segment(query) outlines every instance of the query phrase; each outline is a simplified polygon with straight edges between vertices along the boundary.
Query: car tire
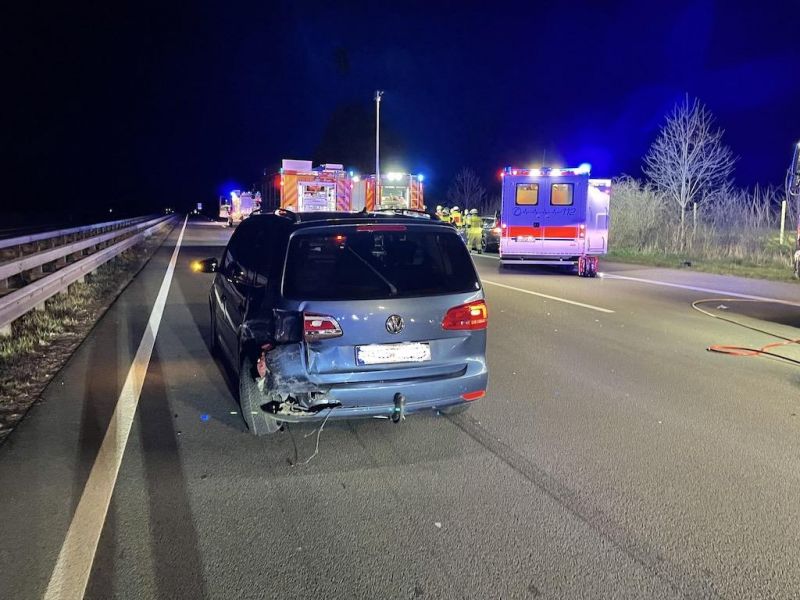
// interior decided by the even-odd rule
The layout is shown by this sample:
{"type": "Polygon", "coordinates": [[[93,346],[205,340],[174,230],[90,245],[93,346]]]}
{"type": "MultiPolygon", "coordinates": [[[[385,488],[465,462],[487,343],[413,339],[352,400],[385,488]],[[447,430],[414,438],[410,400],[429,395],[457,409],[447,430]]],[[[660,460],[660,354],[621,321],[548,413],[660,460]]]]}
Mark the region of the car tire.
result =
{"type": "Polygon", "coordinates": [[[439,409],[442,414],[449,416],[453,416],[466,413],[469,409],[471,405],[467,403],[463,403],[446,407],[439,409]]]}
{"type": "Polygon", "coordinates": [[[255,367],[251,358],[245,357],[242,362],[239,372],[239,402],[242,417],[250,433],[254,435],[263,436],[273,434],[281,429],[281,423],[274,417],[262,410],[261,405],[265,400],[265,396],[259,389],[257,384],[255,367]]]}
{"type": "Polygon", "coordinates": [[[485,236],[482,236],[480,245],[482,253],[483,252],[484,253],[488,252],[488,248],[487,241],[485,236]]]}

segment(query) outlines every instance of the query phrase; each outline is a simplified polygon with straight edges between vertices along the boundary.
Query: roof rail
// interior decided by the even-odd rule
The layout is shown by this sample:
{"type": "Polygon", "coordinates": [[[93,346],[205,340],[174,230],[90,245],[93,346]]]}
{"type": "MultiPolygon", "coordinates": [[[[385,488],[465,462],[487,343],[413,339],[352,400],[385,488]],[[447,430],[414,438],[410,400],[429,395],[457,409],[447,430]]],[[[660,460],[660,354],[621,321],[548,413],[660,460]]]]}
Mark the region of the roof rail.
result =
{"type": "Polygon", "coordinates": [[[388,208],[384,209],[380,209],[372,211],[375,214],[391,214],[431,219],[431,216],[428,212],[420,210],[407,208],[388,208]]]}
{"type": "Polygon", "coordinates": [[[289,219],[293,222],[297,222],[299,220],[298,215],[294,212],[290,210],[282,208],[279,208],[274,211],[274,215],[281,217],[289,219]]]}

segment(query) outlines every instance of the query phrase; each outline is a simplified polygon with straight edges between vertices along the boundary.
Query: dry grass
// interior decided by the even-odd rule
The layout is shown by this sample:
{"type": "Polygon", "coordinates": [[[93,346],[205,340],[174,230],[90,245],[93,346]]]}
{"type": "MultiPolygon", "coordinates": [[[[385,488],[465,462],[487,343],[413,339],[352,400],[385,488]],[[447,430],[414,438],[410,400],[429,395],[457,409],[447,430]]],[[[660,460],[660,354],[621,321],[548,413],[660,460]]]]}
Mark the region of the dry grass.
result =
{"type": "Polygon", "coordinates": [[[792,280],[792,257],[794,250],[793,225],[797,219],[791,210],[787,216],[787,235],[783,244],[779,244],[781,194],[774,188],[756,188],[750,191],[727,188],[708,198],[698,207],[696,220],[690,212],[688,221],[685,247],[680,246],[679,212],[650,186],[628,177],[617,179],[613,188],[609,242],[611,259],[665,266],[680,266],[688,260],[698,270],[784,280],[792,280]]]}
{"type": "Polygon", "coordinates": [[[3,439],[41,393],[52,375],[59,370],[107,308],[144,265],[168,234],[168,229],[153,237],[148,241],[127,251],[100,267],[83,283],[76,283],[69,287],[69,291],[55,296],[46,301],[44,309],[30,312],[13,323],[11,336],[0,338],[0,440],[3,439]],[[36,369],[30,367],[35,363],[36,369]]]}

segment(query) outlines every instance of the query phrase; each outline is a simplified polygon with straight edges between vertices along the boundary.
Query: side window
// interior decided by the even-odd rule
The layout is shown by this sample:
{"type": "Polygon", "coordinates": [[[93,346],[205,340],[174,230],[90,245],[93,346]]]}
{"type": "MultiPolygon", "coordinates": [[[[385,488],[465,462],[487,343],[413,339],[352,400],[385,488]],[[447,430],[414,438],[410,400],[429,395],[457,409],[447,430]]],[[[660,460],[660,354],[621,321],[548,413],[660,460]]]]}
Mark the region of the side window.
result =
{"type": "Polygon", "coordinates": [[[235,286],[244,285],[251,279],[248,275],[248,270],[244,264],[249,252],[248,244],[251,228],[247,227],[242,223],[236,229],[230,240],[223,259],[221,271],[222,275],[232,282],[235,286]]]}
{"type": "Polygon", "coordinates": [[[271,266],[273,261],[275,236],[275,224],[272,218],[265,218],[259,222],[259,227],[248,251],[249,255],[248,268],[253,271],[253,282],[256,287],[266,287],[270,279],[270,274],[271,266]]]}
{"type": "Polygon", "coordinates": [[[538,183],[518,183],[516,186],[516,193],[515,200],[517,205],[538,205],[539,187],[538,183]]]}
{"type": "Polygon", "coordinates": [[[558,183],[552,184],[551,191],[551,197],[550,204],[554,206],[571,206],[573,203],[573,183],[558,183]]]}
{"type": "Polygon", "coordinates": [[[234,234],[229,242],[223,257],[222,264],[220,271],[226,275],[231,271],[232,265],[238,263],[237,258],[239,253],[238,246],[238,229],[234,234]]]}

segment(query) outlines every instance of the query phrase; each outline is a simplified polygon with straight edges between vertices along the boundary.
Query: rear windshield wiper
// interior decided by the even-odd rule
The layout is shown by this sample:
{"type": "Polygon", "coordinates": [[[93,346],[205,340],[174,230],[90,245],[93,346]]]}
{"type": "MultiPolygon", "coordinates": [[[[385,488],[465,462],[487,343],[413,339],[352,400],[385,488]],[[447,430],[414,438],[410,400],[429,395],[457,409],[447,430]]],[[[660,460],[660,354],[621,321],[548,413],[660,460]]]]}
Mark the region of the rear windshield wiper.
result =
{"type": "Polygon", "coordinates": [[[360,255],[347,245],[347,250],[357,257],[363,263],[376,275],[389,287],[391,296],[395,296],[399,293],[395,285],[376,269],[366,260],[360,255]]]}

